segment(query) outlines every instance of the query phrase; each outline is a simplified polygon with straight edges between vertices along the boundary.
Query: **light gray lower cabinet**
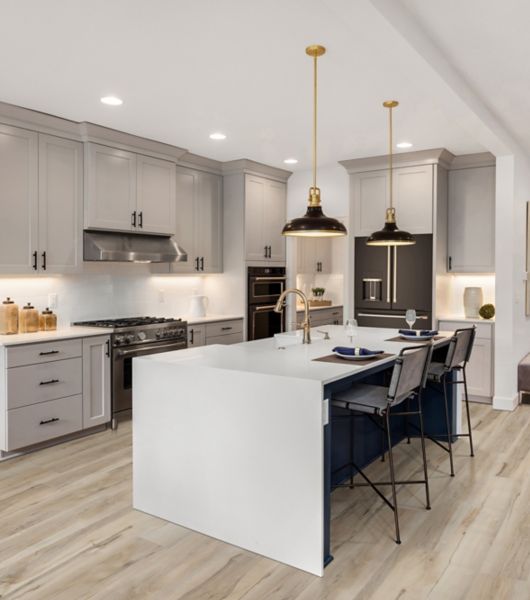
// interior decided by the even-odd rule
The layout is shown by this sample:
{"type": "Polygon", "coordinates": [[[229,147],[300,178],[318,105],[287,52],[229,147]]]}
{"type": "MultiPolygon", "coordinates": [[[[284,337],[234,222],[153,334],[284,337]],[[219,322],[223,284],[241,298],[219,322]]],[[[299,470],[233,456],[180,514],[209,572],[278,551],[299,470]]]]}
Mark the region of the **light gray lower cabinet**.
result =
{"type": "Polygon", "coordinates": [[[88,338],[62,340],[0,348],[0,450],[8,452],[37,444],[110,421],[110,360],[109,337],[104,335],[88,338]]]}
{"type": "Polygon", "coordinates": [[[224,344],[228,345],[243,342],[243,319],[236,319],[232,320],[214,322],[198,325],[188,325],[188,347],[195,347],[216,344],[224,344]]]}
{"type": "MultiPolygon", "coordinates": [[[[343,306],[338,307],[333,307],[314,310],[310,311],[311,325],[314,327],[329,325],[341,325],[343,322],[343,306]]],[[[297,323],[299,324],[303,321],[304,315],[304,311],[297,311],[297,323]]]]}

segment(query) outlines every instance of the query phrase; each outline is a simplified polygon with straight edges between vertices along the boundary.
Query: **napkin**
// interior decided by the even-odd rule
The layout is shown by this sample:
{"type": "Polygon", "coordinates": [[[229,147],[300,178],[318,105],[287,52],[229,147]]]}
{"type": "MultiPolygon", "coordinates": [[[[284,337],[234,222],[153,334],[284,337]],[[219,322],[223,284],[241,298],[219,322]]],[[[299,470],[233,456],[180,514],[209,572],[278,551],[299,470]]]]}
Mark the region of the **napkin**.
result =
{"type": "Polygon", "coordinates": [[[359,347],[335,347],[332,351],[340,354],[352,356],[368,356],[375,355],[383,353],[383,350],[373,351],[365,348],[359,347]]]}
{"type": "Polygon", "coordinates": [[[438,334],[438,330],[418,330],[404,329],[400,329],[398,333],[409,336],[434,336],[438,334]]]}

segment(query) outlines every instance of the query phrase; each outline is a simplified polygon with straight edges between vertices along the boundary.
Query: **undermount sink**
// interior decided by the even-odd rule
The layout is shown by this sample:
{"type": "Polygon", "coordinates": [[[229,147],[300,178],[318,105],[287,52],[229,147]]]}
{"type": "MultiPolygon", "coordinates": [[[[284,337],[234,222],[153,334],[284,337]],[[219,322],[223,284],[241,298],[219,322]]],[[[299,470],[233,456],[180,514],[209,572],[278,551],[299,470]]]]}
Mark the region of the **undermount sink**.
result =
{"type": "MultiPolygon", "coordinates": [[[[274,339],[276,348],[283,348],[294,345],[303,344],[303,330],[296,330],[296,331],[277,333],[274,335],[274,339]]],[[[322,334],[311,331],[311,341],[314,342],[324,340],[325,336],[322,334]]]]}

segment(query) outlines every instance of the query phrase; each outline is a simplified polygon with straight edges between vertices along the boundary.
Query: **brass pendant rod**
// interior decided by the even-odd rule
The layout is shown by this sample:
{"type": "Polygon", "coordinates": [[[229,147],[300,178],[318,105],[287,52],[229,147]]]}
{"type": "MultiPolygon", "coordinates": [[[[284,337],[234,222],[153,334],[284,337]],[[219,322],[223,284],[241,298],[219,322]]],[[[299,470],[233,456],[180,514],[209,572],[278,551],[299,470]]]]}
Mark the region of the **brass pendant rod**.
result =
{"type": "Polygon", "coordinates": [[[390,195],[390,208],[393,209],[393,154],[392,156],[393,148],[393,125],[392,116],[393,106],[390,106],[389,109],[389,173],[390,195]]]}
{"type": "Polygon", "coordinates": [[[314,87],[313,91],[314,97],[313,124],[313,189],[316,190],[317,174],[317,54],[314,57],[314,87]]]}

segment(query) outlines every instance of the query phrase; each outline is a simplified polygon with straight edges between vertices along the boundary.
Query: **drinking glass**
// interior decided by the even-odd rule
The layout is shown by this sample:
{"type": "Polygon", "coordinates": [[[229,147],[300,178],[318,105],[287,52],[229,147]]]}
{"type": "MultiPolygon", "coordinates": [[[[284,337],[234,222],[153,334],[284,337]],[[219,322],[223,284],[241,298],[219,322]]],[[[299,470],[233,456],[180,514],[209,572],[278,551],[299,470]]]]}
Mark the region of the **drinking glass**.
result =
{"type": "Polygon", "coordinates": [[[353,340],[353,336],[357,333],[357,327],[358,325],[356,320],[354,319],[347,319],[344,326],[346,333],[346,334],[349,338],[351,344],[353,340]]]}
{"type": "Polygon", "coordinates": [[[410,330],[411,329],[412,329],[416,320],[417,317],[416,312],[414,309],[408,309],[405,315],[405,319],[410,330]]]}

